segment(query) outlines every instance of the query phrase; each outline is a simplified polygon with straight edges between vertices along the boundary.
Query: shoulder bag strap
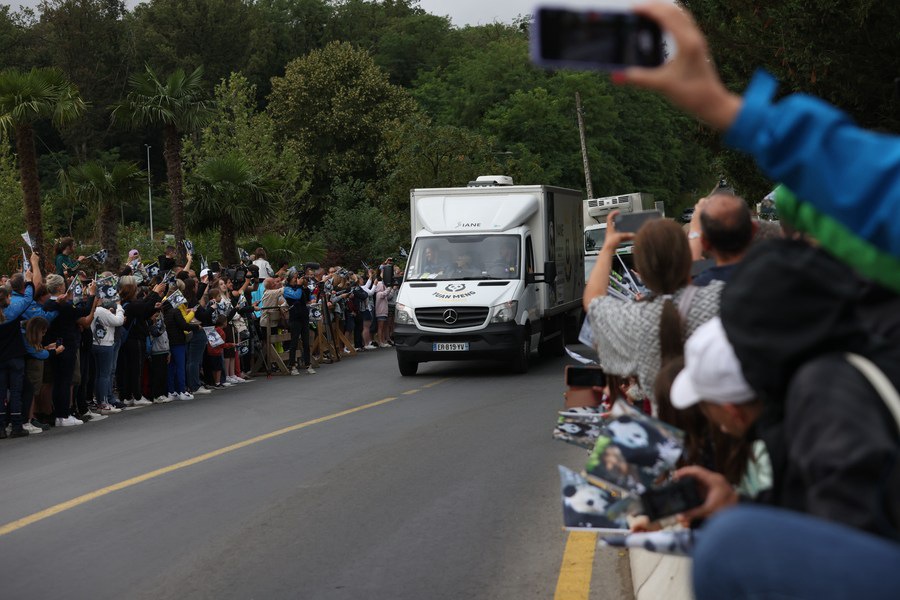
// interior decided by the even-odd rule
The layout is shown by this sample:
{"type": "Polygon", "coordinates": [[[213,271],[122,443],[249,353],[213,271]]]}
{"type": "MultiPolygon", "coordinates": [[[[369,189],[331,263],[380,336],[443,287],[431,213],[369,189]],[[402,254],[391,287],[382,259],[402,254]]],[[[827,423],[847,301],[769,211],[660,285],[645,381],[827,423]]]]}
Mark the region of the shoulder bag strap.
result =
{"type": "Polygon", "coordinates": [[[693,285],[689,285],[684,288],[684,291],[677,301],[677,305],[682,321],[686,324],[689,311],[694,297],[698,290],[698,287],[693,285]]]}
{"type": "Polygon", "coordinates": [[[845,355],[849,363],[862,373],[878,393],[893,416],[899,430],[900,428],[900,394],[880,368],[867,358],[857,354],[851,353],[845,355]]]}

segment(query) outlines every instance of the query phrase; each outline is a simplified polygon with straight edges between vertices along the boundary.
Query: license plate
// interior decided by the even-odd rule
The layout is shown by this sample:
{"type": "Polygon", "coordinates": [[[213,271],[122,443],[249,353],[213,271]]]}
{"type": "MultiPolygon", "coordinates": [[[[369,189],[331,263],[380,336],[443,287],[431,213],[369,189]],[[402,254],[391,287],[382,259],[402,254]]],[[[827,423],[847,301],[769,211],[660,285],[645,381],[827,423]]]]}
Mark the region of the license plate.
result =
{"type": "Polygon", "coordinates": [[[433,351],[469,351],[469,342],[463,343],[433,343],[433,351]]]}

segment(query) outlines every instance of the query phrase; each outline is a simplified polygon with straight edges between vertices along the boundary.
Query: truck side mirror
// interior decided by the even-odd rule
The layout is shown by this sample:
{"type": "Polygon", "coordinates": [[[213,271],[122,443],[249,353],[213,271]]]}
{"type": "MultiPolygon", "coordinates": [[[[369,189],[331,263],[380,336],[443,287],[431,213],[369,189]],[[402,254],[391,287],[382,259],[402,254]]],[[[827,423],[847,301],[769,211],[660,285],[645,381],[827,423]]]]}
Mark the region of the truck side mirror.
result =
{"type": "Polygon", "coordinates": [[[526,284],[537,283],[546,283],[552,286],[555,286],[557,274],[556,265],[554,261],[548,261],[544,263],[544,273],[530,273],[526,274],[526,284]]]}
{"type": "Polygon", "coordinates": [[[555,261],[548,261],[544,263],[544,282],[554,286],[557,278],[557,272],[556,265],[555,261]]]}

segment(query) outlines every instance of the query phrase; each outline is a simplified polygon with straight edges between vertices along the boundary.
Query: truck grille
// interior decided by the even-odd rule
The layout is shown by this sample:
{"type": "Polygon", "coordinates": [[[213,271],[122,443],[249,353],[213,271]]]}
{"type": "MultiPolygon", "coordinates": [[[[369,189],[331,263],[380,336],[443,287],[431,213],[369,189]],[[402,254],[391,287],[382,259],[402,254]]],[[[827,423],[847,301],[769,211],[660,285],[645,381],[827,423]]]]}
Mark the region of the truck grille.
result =
{"type": "Polygon", "coordinates": [[[415,314],[420,325],[427,327],[449,329],[457,329],[482,326],[487,318],[489,309],[485,307],[430,307],[416,309],[415,314]]]}

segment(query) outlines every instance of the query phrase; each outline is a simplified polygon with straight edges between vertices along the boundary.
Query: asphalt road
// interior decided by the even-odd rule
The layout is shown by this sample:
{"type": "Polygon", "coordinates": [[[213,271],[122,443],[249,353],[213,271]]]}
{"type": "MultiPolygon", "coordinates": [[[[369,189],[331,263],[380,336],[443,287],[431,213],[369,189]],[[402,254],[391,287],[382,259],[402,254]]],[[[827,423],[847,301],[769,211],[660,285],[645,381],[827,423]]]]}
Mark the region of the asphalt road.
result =
{"type": "MultiPolygon", "coordinates": [[[[455,599],[468,598],[502,599],[553,598],[566,539],[561,523],[557,464],[581,467],[585,452],[550,439],[553,416],[561,402],[563,359],[534,361],[529,375],[513,376],[497,364],[425,363],[415,378],[400,377],[392,350],[381,350],[320,368],[318,374],[258,381],[187,401],[129,411],[99,422],[0,443],[0,525],[9,531],[0,537],[0,598],[28,598],[455,599]],[[390,398],[387,402],[290,430],[191,464],[174,467],[137,482],[132,479],[252,438],[390,398]],[[59,505],[52,515],[28,520],[29,515],[59,505]]],[[[621,598],[615,558],[602,555],[595,564],[591,598],[621,598]]]]}

